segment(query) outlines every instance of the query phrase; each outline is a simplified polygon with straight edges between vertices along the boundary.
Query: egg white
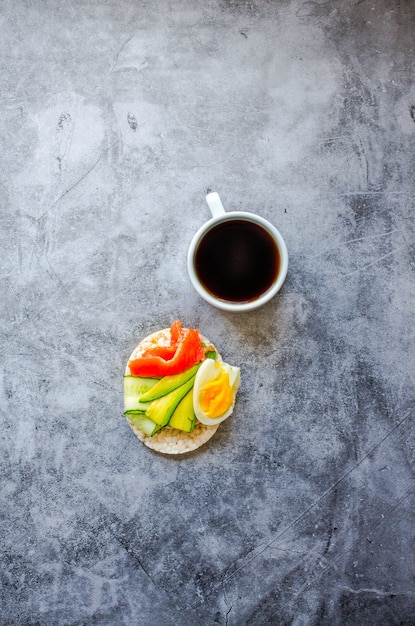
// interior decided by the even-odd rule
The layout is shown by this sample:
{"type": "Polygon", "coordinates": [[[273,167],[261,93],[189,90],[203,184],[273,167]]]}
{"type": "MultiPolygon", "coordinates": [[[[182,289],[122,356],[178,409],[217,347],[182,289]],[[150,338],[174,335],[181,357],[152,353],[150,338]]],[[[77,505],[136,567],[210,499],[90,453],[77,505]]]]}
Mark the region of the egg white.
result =
{"type": "Polygon", "coordinates": [[[206,359],[202,364],[197,372],[194,383],[193,402],[195,414],[200,423],[207,425],[216,425],[223,421],[230,416],[234,408],[236,397],[240,382],[240,367],[231,366],[221,361],[216,361],[212,359],[206,359]],[[232,389],[232,404],[223,415],[216,418],[211,418],[204,412],[199,403],[199,396],[205,384],[216,378],[221,372],[225,372],[229,374],[229,382],[232,389]]]}

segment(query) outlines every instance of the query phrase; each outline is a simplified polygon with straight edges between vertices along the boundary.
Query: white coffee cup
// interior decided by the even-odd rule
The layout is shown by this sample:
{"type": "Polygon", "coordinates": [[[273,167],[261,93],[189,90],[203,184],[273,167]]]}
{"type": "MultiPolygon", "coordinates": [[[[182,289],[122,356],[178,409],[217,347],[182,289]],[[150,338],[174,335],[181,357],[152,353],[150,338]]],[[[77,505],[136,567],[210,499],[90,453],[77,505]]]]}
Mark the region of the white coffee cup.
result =
{"type": "Polygon", "coordinates": [[[270,222],[258,215],[241,211],[226,212],[217,192],[212,192],[205,196],[212,216],[195,234],[188,249],[187,266],[189,277],[195,289],[204,300],[222,310],[240,312],[255,310],[270,301],[280,290],[285,280],[288,269],[288,253],[286,245],[279,231],[270,222]]]}

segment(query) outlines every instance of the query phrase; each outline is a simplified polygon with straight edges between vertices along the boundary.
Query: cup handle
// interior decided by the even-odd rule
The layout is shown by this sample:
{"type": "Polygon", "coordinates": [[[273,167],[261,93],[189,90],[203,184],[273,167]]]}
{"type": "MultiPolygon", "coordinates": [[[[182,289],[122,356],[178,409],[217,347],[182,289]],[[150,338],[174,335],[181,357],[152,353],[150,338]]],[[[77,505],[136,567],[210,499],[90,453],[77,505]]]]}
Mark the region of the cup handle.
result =
{"type": "Polygon", "coordinates": [[[211,192],[206,196],[206,200],[209,207],[211,213],[213,217],[216,217],[224,214],[225,210],[222,204],[219,194],[216,192],[211,192]]]}

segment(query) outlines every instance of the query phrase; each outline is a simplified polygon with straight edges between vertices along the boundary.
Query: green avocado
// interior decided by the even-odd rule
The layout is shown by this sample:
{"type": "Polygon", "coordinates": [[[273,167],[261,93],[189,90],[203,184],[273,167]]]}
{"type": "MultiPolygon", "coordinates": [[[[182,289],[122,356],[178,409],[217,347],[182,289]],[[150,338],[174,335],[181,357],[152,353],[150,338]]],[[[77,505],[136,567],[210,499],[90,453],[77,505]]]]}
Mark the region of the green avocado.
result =
{"type": "Polygon", "coordinates": [[[178,404],[193,387],[195,377],[194,376],[183,384],[161,397],[157,398],[150,402],[146,411],[145,415],[154,422],[164,427],[169,421],[178,404]]]}
{"type": "Polygon", "coordinates": [[[185,432],[192,432],[194,428],[196,420],[193,405],[193,387],[178,404],[171,417],[169,422],[169,426],[185,432]]]}
{"type": "Polygon", "coordinates": [[[194,377],[201,364],[199,363],[179,374],[163,376],[156,384],[144,392],[139,397],[139,402],[150,402],[167,394],[184,384],[190,379],[194,377]]]}

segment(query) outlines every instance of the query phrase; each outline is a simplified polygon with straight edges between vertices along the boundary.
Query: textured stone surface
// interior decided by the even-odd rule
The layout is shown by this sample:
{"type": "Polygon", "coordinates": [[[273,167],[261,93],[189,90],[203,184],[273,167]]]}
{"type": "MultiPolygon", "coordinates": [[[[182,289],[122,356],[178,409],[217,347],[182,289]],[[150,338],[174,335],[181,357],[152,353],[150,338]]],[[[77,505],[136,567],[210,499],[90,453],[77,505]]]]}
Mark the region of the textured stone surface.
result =
{"type": "Polygon", "coordinates": [[[101,0],[3,0],[0,7],[1,93],[0,147],[1,327],[1,623],[11,625],[261,626],[270,624],[319,626],[415,624],[414,508],[414,284],[415,7],[410,0],[245,1],[101,0]],[[122,375],[128,355],[141,338],[178,318],[212,338],[228,362],[242,367],[242,382],[236,411],[204,448],[184,458],[167,458],[149,451],[134,437],[122,416],[122,375]],[[186,275],[185,254],[193,233],[208,217],[206,190],[218,190],[227,209],[251,210],[273,221],[284,235],[290,252],[290,270],[283,289],[273,302],[253,314],[233,315],[214,310],[195,294],[186,275]]]}

